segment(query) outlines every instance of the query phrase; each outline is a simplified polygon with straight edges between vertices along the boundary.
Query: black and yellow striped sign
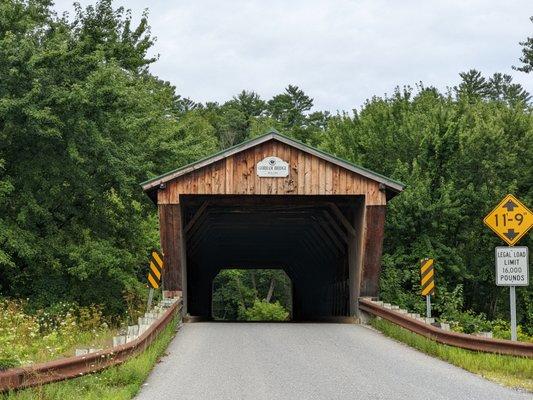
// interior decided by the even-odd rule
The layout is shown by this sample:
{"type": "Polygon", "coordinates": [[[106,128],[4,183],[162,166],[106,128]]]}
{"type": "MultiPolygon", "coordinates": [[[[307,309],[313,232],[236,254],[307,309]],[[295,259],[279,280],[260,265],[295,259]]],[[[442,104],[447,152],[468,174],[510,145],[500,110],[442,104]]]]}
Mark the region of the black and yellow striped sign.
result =
{"type": "Polygon", "coordinates": [[[163,257],[160,252],[154,249],[151,253],[149,264],[149,269],[147,277],[149,283],[154,289],[158,289],[160,285],[161,280],[162,272],[164,265],[163,257]]]}
{"type": "Polygon", "coordinates": [[[435,294],[434,267],[434,260],[427,258],[422,260],[421,261],[421,294],[424,296],[433,295],[435,294]]]}

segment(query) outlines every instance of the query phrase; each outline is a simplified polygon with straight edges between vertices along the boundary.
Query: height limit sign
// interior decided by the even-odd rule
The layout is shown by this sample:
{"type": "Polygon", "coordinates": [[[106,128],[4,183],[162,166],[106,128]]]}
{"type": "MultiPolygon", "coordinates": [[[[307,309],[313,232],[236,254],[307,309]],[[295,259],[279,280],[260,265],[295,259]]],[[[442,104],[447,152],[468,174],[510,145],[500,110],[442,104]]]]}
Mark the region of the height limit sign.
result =
{"type": "Polygon", "coordinates": [[[501,286],[527,286],[529,282],[529,265],[528,248],[516,246],[517,247],[496,247],[495,251],[496,265],[496,285],[501,286]]]}
{"type": "Polygon", "coordinates": [[[498,235],[503,240],[510,246],[514,246],[529,230],[533,225],[533,217],[532,212],[513,195],[509,194],[484,218],[484,223],[498,235]]]}
{"type": "Polygon", "coordinates": [[[516,286],[528,286],[529,280],[529,272],[528,247],[522,247],[514,246],[520,239],[526,235],[533,225],[533,215],[531,211],[513,195],[509,194],[484,218],[484,223],[498,235],[501,239],[507,243],[510,247],[495,247],[496,271],[496,284],[499,286],[509,286],[510,297],[511,340],[517,340],[516,301],[516,286]]]}

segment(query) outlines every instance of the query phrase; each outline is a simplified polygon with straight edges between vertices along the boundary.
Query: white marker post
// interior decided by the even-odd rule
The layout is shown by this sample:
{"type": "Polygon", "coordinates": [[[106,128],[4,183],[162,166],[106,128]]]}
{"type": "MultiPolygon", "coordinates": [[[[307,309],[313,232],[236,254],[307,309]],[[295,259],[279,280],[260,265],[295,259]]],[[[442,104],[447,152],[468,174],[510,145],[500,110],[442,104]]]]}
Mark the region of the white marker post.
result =
{"type": "Polygon", "coordinates": [[[496,286],[510,286],[510,308],[511,330],[511,340],[516,341],[517,337],[516,306],[516,286],[528,286],[529,282],[529,265],[528,248],[524,246],[522,247],[495,247],[496,265],[496,286]]]}
{"type": "Polygon", "coordinates": [[[149,312],[151,308],[153,299],[154,289],[152,288],[149,289],[149,294],[147,304],[147,312],[149,312]]]}
{"type": "Polygon", "coordinates": [[[427,318],[431,318],[431,295],[427,295],[426,298],[426,310],[427,318]]]}

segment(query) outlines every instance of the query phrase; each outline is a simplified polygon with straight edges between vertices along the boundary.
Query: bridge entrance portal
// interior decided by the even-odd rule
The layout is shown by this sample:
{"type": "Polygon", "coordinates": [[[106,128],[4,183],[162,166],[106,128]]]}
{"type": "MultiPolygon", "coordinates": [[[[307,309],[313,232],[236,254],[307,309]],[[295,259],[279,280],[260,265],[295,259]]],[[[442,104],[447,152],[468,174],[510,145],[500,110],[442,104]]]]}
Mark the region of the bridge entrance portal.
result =
{"type": "Polygon", "coordinates": [[[182,292],[185,312],[193,316],[210,318],[212,314],[212,281],[222,268],[269,268],[282,265],[293,284],[293,320],[306,320],[357,315],[357,300],[359,296],[377,296],[386,205],[389,200],[403,190],[403,184],[339,159],[274,132],[265,135],[143,183],[142,187],[158,207],[161,243],[166,265],[163,274],[164,289],[171,292],[182,292]]]}

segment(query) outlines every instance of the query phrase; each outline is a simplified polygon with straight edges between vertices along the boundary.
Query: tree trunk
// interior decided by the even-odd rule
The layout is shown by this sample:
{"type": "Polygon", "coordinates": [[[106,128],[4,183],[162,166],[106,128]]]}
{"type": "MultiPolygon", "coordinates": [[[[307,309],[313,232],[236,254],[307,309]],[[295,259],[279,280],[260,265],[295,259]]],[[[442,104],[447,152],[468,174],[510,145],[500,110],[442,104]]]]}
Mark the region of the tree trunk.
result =
{"type": "Polygon", "coordinates": [[[252,270],[251,273],[251,278],[254,291],[254,295],[257,300],[258,291],[257,288],[256,279],[256,275],[254,270],[252,270]]]}
{"type": "Polygon", "coordinates": [[[275,280],[276,279],[272,278],[270,284],[269,290],[266,298],[266,302],[269,303],[272,297],[275,284],[275,280]]]}

